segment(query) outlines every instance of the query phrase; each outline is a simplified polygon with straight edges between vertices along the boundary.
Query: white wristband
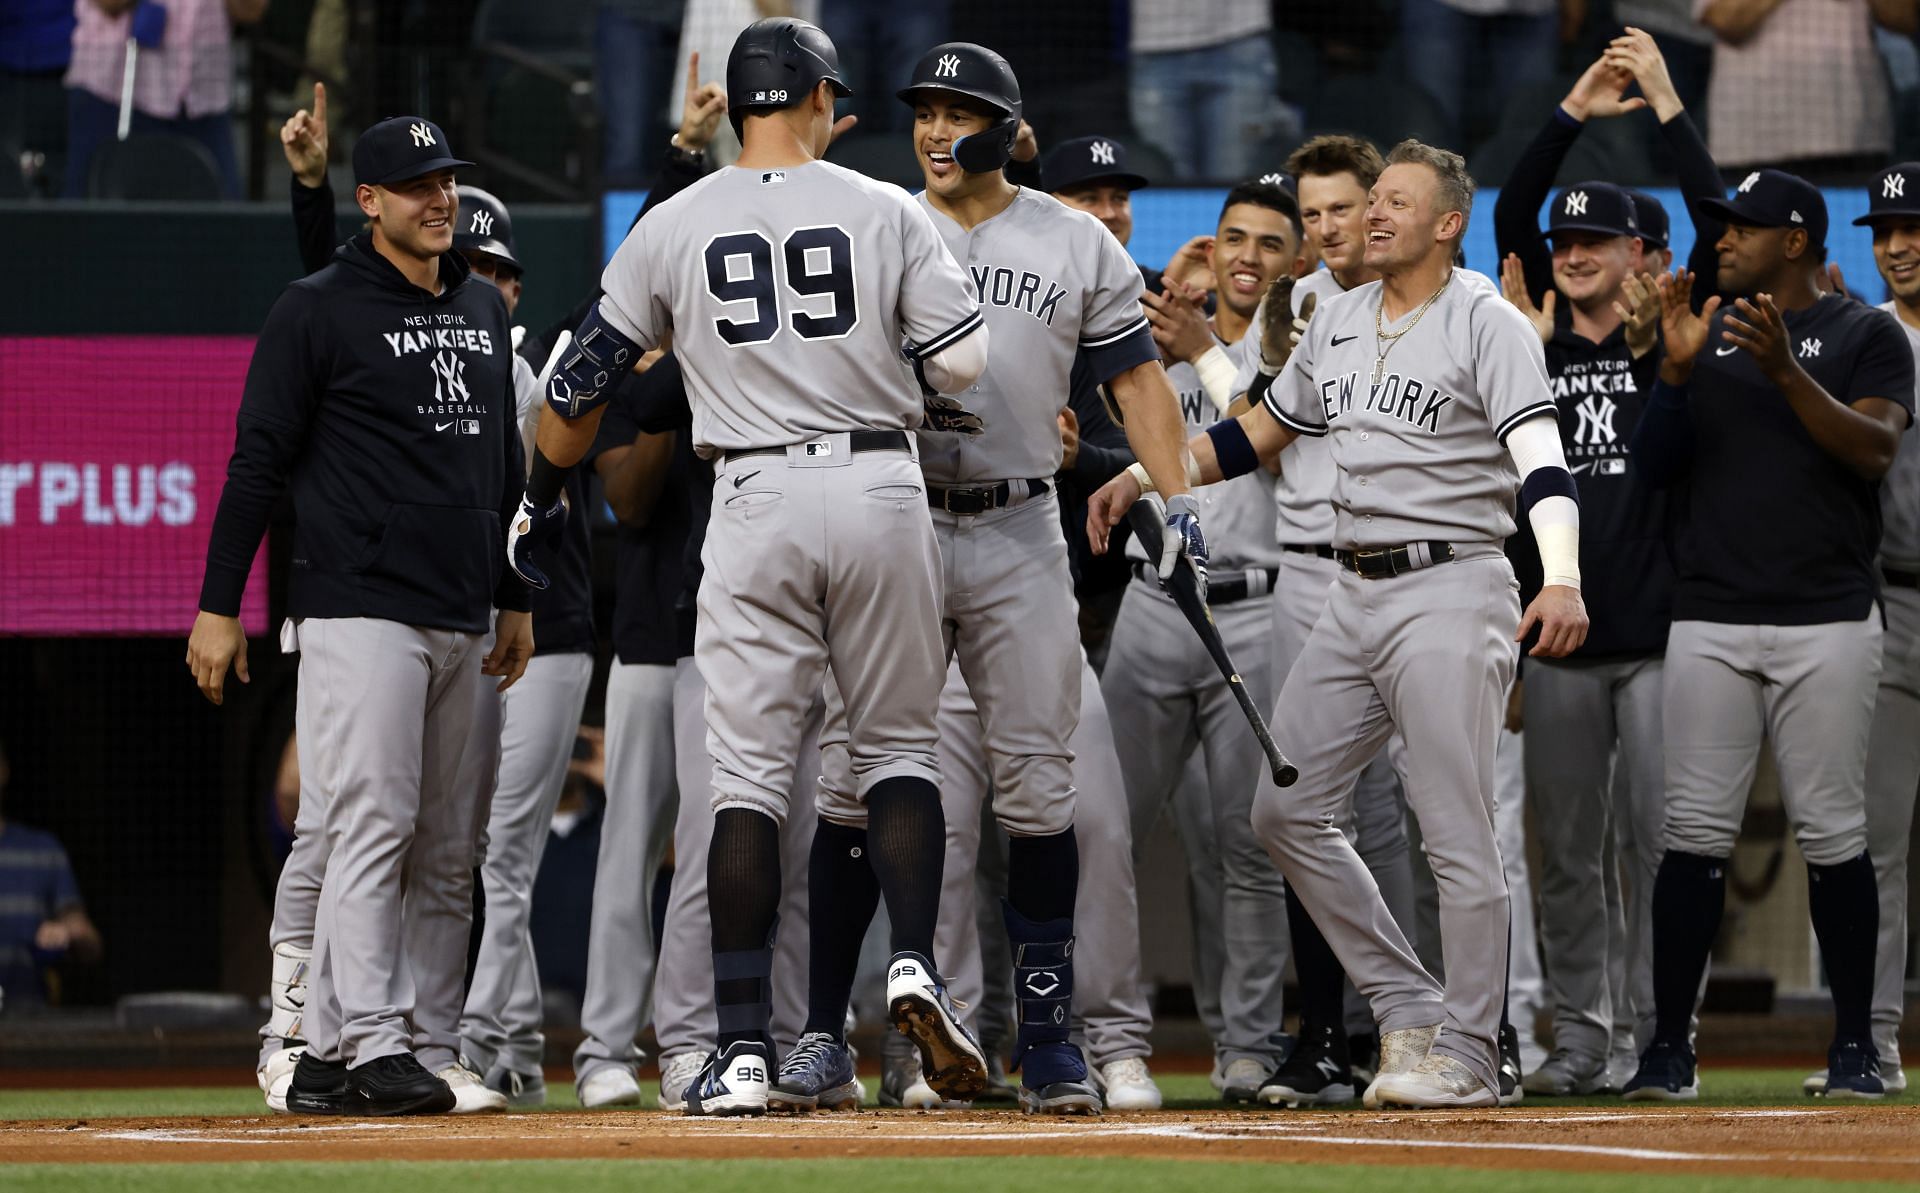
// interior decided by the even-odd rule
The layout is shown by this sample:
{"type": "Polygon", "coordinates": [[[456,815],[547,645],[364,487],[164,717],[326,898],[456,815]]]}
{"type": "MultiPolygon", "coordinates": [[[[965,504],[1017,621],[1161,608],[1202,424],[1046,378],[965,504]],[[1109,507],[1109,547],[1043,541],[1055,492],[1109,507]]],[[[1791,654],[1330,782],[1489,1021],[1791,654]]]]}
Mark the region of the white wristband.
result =
{"type": "Polygon", "coordinates": [[[1134,478],[1138,484],[1143,495],[1155,491],[1151,478],[1143,464],[1136,462],[1127,467],[1126,473],[1134,478]]]}
{"type": "Polygon", "coordinates": [[[1202,383],[1205,392],[1220,414],[1225,415],[1232,403],[1237,367],[1220,346],[1216,343],[1192,363],[1202,383]]]}

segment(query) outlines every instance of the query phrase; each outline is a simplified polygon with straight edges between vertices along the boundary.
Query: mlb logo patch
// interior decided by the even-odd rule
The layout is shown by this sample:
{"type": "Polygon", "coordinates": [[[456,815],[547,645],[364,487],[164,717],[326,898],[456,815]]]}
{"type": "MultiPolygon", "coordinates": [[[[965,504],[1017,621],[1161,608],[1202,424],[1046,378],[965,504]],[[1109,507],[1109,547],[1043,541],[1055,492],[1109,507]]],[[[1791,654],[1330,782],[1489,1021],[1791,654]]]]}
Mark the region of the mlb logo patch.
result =
{"type": "Polygon", "coordinates": [[[458,433],[464,435],[478,436],[480,432],[480,424],[478,419],[460,419],[458,433]]]}
{"type": "Polygon", "coordinates": [[[784,171],[765,171],[760,176],[760,184],[764,186],[783,184],[786,180],[786,175],[784,171]]]}

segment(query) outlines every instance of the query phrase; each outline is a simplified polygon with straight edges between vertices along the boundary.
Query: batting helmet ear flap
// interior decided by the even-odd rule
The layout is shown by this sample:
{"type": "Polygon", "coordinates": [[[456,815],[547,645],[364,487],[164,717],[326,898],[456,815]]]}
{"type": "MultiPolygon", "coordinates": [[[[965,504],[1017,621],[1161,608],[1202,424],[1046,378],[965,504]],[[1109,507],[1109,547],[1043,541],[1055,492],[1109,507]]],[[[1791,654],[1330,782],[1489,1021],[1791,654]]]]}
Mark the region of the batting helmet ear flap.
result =
{"type": "Polygon", "coordinates": [[[1017,139],[1020,121],[1018,115],[1007,115],[980,132],[966,135],[954,140],[951,151],[956,162],[966,173],[989,173],[1003,168],[1010,160],[1012,147],[1017,139]]]}

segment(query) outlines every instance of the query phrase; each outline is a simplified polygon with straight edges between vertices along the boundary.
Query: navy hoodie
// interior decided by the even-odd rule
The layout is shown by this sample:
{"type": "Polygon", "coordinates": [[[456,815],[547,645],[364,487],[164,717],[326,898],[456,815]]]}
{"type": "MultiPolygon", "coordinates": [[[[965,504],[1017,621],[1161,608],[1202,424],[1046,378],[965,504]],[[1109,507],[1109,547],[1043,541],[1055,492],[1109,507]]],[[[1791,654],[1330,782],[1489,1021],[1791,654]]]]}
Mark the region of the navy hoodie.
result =
{"type": "Polygon", "coordinates": [[[490,609],[528,610],[526,586],[505,566],[504,527],[522,498],[524,466],[515,418],[511,339],[499,290],[470,278],[469,265],[455,252],[439,258],[443,291],[437,297],[413,285],[360,234],[338,248],[329,266],[290,285],[273,307],[258,338],[238,415],[236,441],[211,535],[200,607],[207,612],[237,616],[248,571],[279,494],[291,488],[296,522],[287,605],[290,617],[375,617],[416,626],[480,633],[489,629],[490,609]]]}

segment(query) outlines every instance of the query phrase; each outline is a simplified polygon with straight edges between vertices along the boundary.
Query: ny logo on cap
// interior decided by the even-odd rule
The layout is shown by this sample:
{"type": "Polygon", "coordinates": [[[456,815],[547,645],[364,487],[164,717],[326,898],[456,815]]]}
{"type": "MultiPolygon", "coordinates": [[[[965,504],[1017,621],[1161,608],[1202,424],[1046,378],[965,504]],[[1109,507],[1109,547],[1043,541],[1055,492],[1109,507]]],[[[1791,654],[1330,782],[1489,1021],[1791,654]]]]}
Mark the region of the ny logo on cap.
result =
{"type": "Polygon", "coordinates": [[[1750,191],[1756,183],[1760,180],[1761,176],[1759,172],[1753,172],[1746,176],[1736,189],[1741,193],[1746,193],[1750,191]]]}
{"type": "Polygon", "coordinates": [[[954,54],[942,55],[936,64],[935,77],[955,78],[959,74],[960,58],[954,54]]]}
{"type": "Polygon", "coordinates": [[[1790,212],[1790,218],[1792,222],[1797,224],[1804,223],[1801,213],[1796,210],[1790,212]]]}
{"type": "Polygon", "coordinates": [[[1904,198],[1905,178],[1902,174],[1895,173],[1887,175],[1883,180],[1882,187],[1882,197],[1887,199],[1904,198]]]}
{"type": "Polygon", "coordinates": [[[1282,173],[1269,173],[1259,177],[1258,182],[1263,185],[1278,186],[1284,188],[1288,186],[1288,176],[1282,173]]]}
{"type": "Polygon", "coordinates": [[[480,236],[490,236],[493,218],[489,213],[483,210],[476,210],[470,223],[470,232],[480,236]]]}
{"type": "Polygon", "coordinates": [[[1820,356],[1822,344],[1819,339],[1810,338],[1801,342],[1799,355],[1804,358],[1816,358],[1820,356]]]}
{"type": "Polygon", "coordinates": [[[1096,141],[1090,147],[1091,156],[1094,163],[1104,165],[1113,165],[1115,161],[1114,149],[1110,143],[1103,141],[1096,141]]]}
{"type": "Polygon", "coordinates": [[[1584,217],[1587,213],[1589,197],[1586,191],[1575,191],[1567,194],[1564,206],[1564,214],[1571,216],[1579,216],[1584,217]]]}
{"type": "Polygon", "coordinates": [[[410,125],[409,130],[414,142],[417,147],[433,146],[437,143],[431,127],[424,122],[416,122],[410,125]]]}

